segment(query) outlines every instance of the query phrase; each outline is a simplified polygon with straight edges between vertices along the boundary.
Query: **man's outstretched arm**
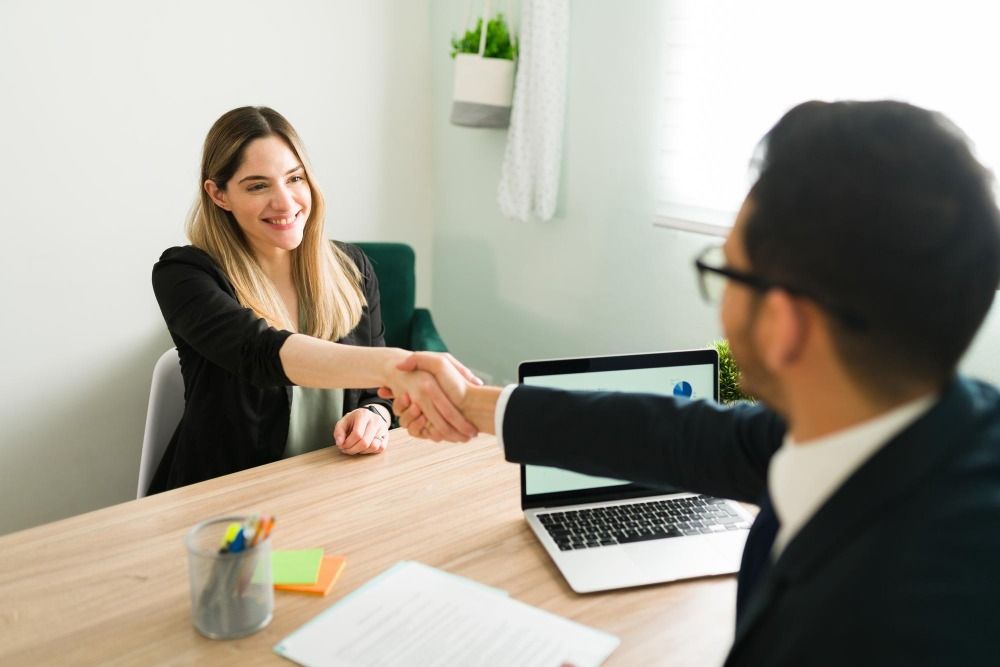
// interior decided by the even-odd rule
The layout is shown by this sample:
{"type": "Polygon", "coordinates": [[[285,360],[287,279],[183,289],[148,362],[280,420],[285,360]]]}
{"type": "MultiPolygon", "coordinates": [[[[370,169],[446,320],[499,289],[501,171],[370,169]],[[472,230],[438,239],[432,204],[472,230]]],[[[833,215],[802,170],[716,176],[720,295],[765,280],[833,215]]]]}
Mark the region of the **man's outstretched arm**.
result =
{"type": "MultiPolygon", "coordinates": [[[[654,394],[567,391],[525,386],[501,388],[468,386],[446,363],[418,353],[407,360],[406,369],[422,369],[435,376],[447,396],[481,432],[496,433],[508,461],[560,467],[588,474],[627,479],[653,486],[666,485],[752,502],[758,501],[765,487],[767,464],[784,437],[785,424],[776,414],[759,407],[726,408],[707,401],[692,401],[654,394]]],[[[406,396],[393,404],[401,423],[416,437],[443,440],[406,396]]]]}

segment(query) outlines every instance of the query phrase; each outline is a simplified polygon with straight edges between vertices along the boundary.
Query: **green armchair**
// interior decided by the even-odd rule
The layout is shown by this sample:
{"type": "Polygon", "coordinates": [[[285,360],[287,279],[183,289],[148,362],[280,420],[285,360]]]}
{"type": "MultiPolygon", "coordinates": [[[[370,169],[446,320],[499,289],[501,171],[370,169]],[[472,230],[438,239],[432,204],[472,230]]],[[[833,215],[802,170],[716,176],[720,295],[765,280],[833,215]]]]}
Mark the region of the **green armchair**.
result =
{"type": "Polygon", "coordinates": [[[387,346],[407,349],[446,352],[447,348],[436,329],[429,310],[415,307],[415,253],[409,245],[403,243],[383,242],[357,242],[356,245],[362,249],[370,259],[379,281],[381,296],[381,310],[385,328],[385,340],[387,346]]]}

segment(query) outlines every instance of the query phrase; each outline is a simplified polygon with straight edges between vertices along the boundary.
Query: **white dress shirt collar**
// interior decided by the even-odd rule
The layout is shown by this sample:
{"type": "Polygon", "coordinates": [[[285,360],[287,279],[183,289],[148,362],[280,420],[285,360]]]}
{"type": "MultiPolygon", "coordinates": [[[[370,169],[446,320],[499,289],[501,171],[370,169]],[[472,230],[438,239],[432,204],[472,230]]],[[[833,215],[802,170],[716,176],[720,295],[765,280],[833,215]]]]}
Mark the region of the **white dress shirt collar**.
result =
{"type": "Polygon", "coordinates": [[[770,495],[780,526],[774,545],[772,554],[776,559],[791,540],[852,473],[895,436],[916,420],[931,407],[938,397],[933,395],[914,400],[872,419],[823,437],[804,443],[795,443],[789,435],[770,461],[768,475],[770,495]]]}

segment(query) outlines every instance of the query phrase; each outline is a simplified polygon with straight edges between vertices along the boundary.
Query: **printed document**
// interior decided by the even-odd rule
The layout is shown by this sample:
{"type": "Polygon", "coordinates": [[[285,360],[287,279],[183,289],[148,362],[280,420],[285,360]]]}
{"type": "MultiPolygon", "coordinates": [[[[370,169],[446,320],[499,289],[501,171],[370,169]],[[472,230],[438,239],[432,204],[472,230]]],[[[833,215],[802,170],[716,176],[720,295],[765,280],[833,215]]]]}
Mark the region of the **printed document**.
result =
{"type": "Polygon", "coordinates": [[[416,562],[402,561],[329,608],[274,647],[275,653],[307,667],[359,667],[367,665],[458,665],[559,667],[563,665],[586,667],[600,665],[620,643],[619,638],[509,598],[502,592],[416,562]]]}

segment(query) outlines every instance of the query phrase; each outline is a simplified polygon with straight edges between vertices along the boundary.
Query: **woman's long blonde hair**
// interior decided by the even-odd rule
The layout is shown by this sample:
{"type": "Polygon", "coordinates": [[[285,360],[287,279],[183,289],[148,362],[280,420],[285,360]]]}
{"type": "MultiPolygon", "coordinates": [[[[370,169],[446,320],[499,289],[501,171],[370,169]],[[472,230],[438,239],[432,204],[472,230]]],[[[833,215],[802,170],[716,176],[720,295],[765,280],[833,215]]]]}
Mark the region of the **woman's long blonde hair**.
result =
{"type": "Polygon", "coordinates": [[[361,288],[361,277],[358,268],[350,258],[326,238],[324,229],[325,203],[297,133],[284,117],[269,107],[241,107],[228,112],[217,120],[206,137],[203,153],[199,194],[187,222],[187,235],[192,244],[208,253],[221,267],[235,288],[238,301],[274,327],[297,331],[328,340],[337,340],[351,331],[359,321],[366,301],[361,288]],[[253,254],[250,246],[232,214],[216,205],[202,186],[209,178],[223,191],[242,163],[247,145],[255,139],[276,135],[285,141],[302,163],[312,195],[311,211],[304,227],[302,243],[292,251],[292,271],[298,297],[300,313],[288,313],[274,284],[265,274],[253,254]]]}

